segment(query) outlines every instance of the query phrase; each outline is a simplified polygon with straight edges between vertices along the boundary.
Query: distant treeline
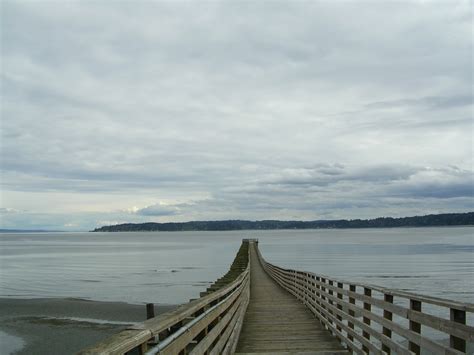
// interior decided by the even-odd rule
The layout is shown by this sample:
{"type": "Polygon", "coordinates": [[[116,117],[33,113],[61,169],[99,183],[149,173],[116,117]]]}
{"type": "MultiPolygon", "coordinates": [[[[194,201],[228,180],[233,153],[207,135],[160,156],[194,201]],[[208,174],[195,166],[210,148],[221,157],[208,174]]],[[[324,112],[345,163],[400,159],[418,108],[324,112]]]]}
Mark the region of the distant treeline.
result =
{"type": "Polygon", "coordinates": [[[474,212],[466,213],[432,214],[430,215],[398,218],[386,217],[364,220],[360,219],[346,220],[290,221],[268,220],[257,221],[235,220],[211,221],[196,221],[173,223],[141,223],[135,224],[131,223],[100,227],[95,229],[94,232],[124,232],[147,231],[220,231],[243,230],[266,230],[289,229],[324,229],[347,228],[377,228],[410,227],[449,226],[470,225],[474,225],[474,212]]]}

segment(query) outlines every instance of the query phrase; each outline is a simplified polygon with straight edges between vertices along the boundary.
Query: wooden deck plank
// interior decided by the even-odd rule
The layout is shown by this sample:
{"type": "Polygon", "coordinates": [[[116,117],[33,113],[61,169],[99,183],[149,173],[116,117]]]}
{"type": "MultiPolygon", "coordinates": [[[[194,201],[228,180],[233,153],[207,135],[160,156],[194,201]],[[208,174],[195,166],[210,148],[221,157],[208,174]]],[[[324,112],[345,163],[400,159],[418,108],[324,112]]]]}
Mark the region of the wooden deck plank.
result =
{"type": "Polygon", "coordinates": [[[256,253],[255,244],[250,243],[251,272],[251,284],[250,302],[245,315],[244,322],[235,354],[343,354],[347,353],[337,340],[320,323],[309,310],[292,295],[278,285],[263,269],[256,253]]]}

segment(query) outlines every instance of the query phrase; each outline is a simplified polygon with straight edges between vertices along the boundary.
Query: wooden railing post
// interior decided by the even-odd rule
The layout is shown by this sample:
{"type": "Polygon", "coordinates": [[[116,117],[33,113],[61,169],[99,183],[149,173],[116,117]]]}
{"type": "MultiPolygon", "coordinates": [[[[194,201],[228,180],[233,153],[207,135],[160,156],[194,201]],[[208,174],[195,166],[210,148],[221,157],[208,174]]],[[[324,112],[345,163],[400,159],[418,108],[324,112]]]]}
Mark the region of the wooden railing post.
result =
{"type": "MultiPolygon", "coordinates": [[[[409,329],[414,332],[421,334],[421,324],[417,322],[410,320],[409,323],[409,329]]],[[[414,311],[421,312],[422,305],[420,301],[416,300],[410,300],[410,309],[414,311]]],[[[413,342],[409,342],[409,350],[415,353],[415,354],[419,354],[421,353],[421,349],[419,345],[413,342]]]]}
{"type": "MultiPolygon", "coordinates": [[[[364,287],[364,295],[368,297],[371,297],[372,292],[370,288],[364,287]]],[[[371,304],[367,302],[363,303],[364,310],[371,312],[371,304]]],[[[363,318],[363,322],[369,326],[370,326],[371,322],[370,318],[364,316],[363,318]]],[[[367,331],[363,331],[363,337],[370,341],[370,335],[367,331]]],[[[369,348],[365,346],[363,346],[363,351],[369,354],[369,348]]]]}
{"type": "Polygon", "coordinates": [[[305,304],[309,304],[309,274],[305,272],[304,275],[304,296],[305,304]]]}
{"type": "MultiPolygon", "coordinates": [[[[321,278],[321,298],[321,305],[324,310],[328,309],[327,308],[325,304],[326,304],[326,298],[325,294],[326,290],[326,287],[324,286],[326,282],[326,279],[322,277],[321,278]]],[[[327,319],[328,317],[325,313],[324,317],[327,319]]]]}
{"type": "MultiPolygon", "coordinates": [[[[393,320],[393,313],[384,309],[383,313],[383,317],[388,320],[391,321],[393,320]]],[[[385,302],[393,304],[393,296],[388,294],[384,294],[384,300],[385,302]]],[[[385,327],[383,327],[383,335],[387,336],[387,337],[391,338],[392,334],[391,330],[385,327]]],[[[389,354],[391,353],[391,348],[386,345],[382,343],[382,350],[389,354]]]]}
{"type": "MultiPolygon", "coordinates": [[[[337,298],[342,301],[340,301],[342,304],[343,294],[339,292],[337,294],[337,298]]],[[[343,283],[339,282],[337,284],[338,289],[343,289],[343,283]]],[[[341,311],[342,311],[343,308],[341,304],[338,303],[337,305],[337,309],[341,311]]],[[[337,315],[337,319],[342,322],[342,317],[341,315],[337,315]]],[[[337,325],[337,329],[340,331],[342,331],[342,329],[340,325],[337,325]]]]}
{"type": "MultiPolygon", "coordinates": [[[[316,302],[321,308],[323,307],[323,303],[321,299],[322,295],[321,294],[321,288],[319,283],[321,282],[321,278],[318,276],[316,276],[315,279],[317,284],[316,285],[316,302]]],[[[322,311],[320,311],[321,319],[320,319],[322,324],[322,318],[326,317],[322,311]]]]}
{"type": "MultiPolygon", "coordinates": [[[[452,335],[450,335],[450,347],[462,352],[466,353],[466,340],[463,339],[452,335]]],[[[466,312],[462,310],[454,309],[456,308],[451,308],[450,311],[450,320],[458,323],[465,324],[466,324],[466,312]]]]}
{"type": "Polygon", "coordinates": [[[293,276],[294,280],[293,281],[293,285],[294,291],[296,294],[295,296],[297,296],[297,287],[296,285],[297,283],[296,278],[297,278],[296,274],[297,272],[293,270],[293,276]]]}
{"type": "MultiPolygon", "coordinates": [[[[329,289],[328,293],[332,296],[333,294],[333,290],[331,289],[329,289]]],[[[333,282],[332,280],[328,280],[329,285],[332,286],[333,286],[333,282]]],[[[329,304],[332,305],[333,305],[333,301],[329,299],[329,304]]],[[[333,315],[333,311],[331,310],[329,310],[329,312],[332,316],[333,315]]],[[[331,324],[333,323],[332,319],[329,320],[331,324]]]]}
{"type": "Polygon", "coordinates": [[[296,275],[296,287],[297,293],[299,297],[299,299],[303,301],[304,304],[303,290],[301,289],[303,288],[301,282],[301,276],[299,272],[297,270],[296,275]]]}
{"type": "MultiPolygon", "coordinates": [[[[356,291],[356,286],[354,285],[349,285],[349,291],[355,293],[356,291]]],[[[353,297],[349,297],[349,302],[351,305],[355,305],[355,298],[353,297]]],[[[354,317],[355,315],[355,311],[351,309],[349,309],[348,312],[350,316],[354,317]]],[[[352,329],[352,330],[354,329],[354,325],[350,320],[348,323],[348,327],[352,329]]],[[[348,339],[351,341],[355,340],[354,339],[354,337],[350,334],[348,334],[348,339]]]]}
{"type": "Polygon", "coordinates": [[[150,319],[155,317],[154,306],[154,304],[153,303],[150,303],[146,304],[146,319],[150,319]]]}
{"type": "Polygon", "coordinates": [[[302,274],[301,273],[301,278],[300,280],[302,291],[303,302],[306,304],[307,300],[307,280],[306,278],[307,274],[306,272],[302,274]]]}
{"type": "Polygon", "coordinates": [[[311,276],[311,284],[312,286],[311,291],[311,295],[312,303],[315,308],[317,313],[318,313],[318,318],[319,320],[321,316],[320,311],[316,305],[320,302],[318,302],[318,297],[316,293],[317,292],[316,290],[317,286],[315,282],[316,277],[313,273],[311,276]]]}

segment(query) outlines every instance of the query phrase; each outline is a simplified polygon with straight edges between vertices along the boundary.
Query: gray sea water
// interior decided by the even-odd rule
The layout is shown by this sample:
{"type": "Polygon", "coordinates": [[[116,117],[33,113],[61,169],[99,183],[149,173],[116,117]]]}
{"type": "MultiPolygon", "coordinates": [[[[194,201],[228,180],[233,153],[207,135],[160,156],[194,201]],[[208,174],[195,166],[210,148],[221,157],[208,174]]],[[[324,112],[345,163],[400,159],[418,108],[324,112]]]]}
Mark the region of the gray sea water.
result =
{"type": "Polygon", "coordinates": [[[354,282],[358,281],[456,300],[474,302],[474,228],[466,227],[443,228],[352,229],[344,230],[289,230],[267,231],[139,233],[66,233],[0,234],[0,297],[22,298],[69,297],[103,301],[121,301],[137,304],[148,302],[170,304],[184,303],[195,297],[228,269],[243,238],[258,238],[261,252],[267,260],[280,266],[310,271],[354,282]]]}

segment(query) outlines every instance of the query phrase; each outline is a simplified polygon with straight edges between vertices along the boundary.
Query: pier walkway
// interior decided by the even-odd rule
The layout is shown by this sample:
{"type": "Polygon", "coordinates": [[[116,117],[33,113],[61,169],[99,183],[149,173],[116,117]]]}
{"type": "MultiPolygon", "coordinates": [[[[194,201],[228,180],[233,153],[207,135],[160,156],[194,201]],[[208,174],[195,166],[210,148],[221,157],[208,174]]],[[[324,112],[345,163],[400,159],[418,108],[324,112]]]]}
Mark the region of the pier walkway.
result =
{"type": "Polygon", "coordinates": [[[80,352],[81,355],[103,354],[108,355],[187,355],[254,354],[281,355],[286,354],[311,355],[368,354],[387,355],[439,354],[450,355],[473,354],[474,342],[474,304],[443,299],[372,285],[339,280],[309,272],[282,268],[268,262],[261,256],[257,239],[244,239],[228,272],[201,293],[200,298],[192,300],[172,311],[155,317],[152,304],[147,304],[147,320],[112,336],[80,352]]]}
{"type": "Polygon", "coordinates": [[[237,347],[236,353],[260,353],[277,354],[290,353],[319,354],[344,354],[348,353],[331,333],[326,329],[322,325],[308,309],[292,295],[275,282],[263,269],[256,251],[256,245],[252,243],[249,250],[251,267],[250,276],[250,302],[245,315],[242,329],[237,347]]]}

